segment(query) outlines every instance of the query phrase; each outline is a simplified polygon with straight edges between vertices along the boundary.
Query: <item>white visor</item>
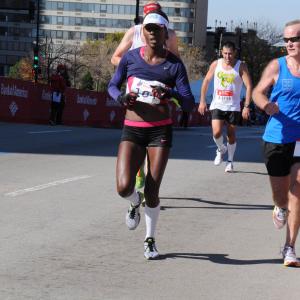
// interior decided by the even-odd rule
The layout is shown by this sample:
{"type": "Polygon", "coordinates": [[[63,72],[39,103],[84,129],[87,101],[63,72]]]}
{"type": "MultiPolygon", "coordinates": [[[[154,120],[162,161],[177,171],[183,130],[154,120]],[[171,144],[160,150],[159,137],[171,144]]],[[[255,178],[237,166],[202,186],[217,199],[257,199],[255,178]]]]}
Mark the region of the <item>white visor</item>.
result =
{"type": "Polygon", "coordinates": [[[156,24],[165,26],[167,29],[169,24],[168,22],[164,17],[159,14],[154,13],[150,13],[146,15],[143,22],[144,25],[149,24],[156,24]]]}

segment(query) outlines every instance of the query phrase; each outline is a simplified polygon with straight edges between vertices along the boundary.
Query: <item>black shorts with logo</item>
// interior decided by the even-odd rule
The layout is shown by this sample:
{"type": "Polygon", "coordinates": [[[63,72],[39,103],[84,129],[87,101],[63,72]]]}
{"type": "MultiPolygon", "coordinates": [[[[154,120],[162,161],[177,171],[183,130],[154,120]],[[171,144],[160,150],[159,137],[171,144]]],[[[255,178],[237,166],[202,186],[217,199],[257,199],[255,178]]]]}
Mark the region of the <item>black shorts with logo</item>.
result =
{"type": "Polygon", "coordinates": [[[232,125],[238,125],[240,121],[241,116],[241,112],[239,111],[223,111],[219,109],[213,109],[212,111],[211,109],[212,120],[223,120],[232,125]]]}
{"type": "Polygon", "coordinates": [[[130,126],[124,125],[122,134],[121,138],[121,142],[124,141],[130,141],[141,146],[146,147],[167,147],[172,148],[172,140],[173,132],[172,125],[167,125],[151,127],[140,127],[130,126]]]}
{"type": "Polygon", "coordinates": [[[269,176],[280,177],[289,175],[291,168],[294,163],[299,162],[300,164],[300,157],[293,157],[295,146],[295,142],[283,144],[277,144],[263,141],[262,146],[263,148],[264,160],[269,176]]]}

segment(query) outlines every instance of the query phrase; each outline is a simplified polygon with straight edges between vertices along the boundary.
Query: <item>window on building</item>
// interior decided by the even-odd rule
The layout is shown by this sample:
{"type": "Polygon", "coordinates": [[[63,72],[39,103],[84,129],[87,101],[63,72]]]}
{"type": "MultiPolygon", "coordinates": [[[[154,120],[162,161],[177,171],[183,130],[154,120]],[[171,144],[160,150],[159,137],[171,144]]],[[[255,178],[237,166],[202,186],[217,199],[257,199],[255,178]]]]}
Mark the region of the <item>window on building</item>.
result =
{"type": "Polygon", "coordinates": [[[63,37],[63,31],[57,31],[56,34],[56,38],[58,39],[62,39],[63,37]]]}
{"type": "Polygon", "coordinates": [[[82,23],[82,19],[80,18],[75,18],[75,24],[76,26],[80,26],[82,23]]]}
{"type": "Polygon", "coordinates": [[[80,12],[82,11],[82,4],[80,3],[75,3],[75,11],[80,12]]]}
{"type": "Polygon", "coordinates": [[[80,39],[84,41],[85,40],[87,39],[87,33],[85,32],[81,32],[80,39]]]}
{"type": "Polygon", "coordinates": [[[100,9],[100,13],[106,13],[107,11],[107,5],[101,4],[100,9]]]}
{"type": "Polygon", "coordinates": [[[118,5],[113,5],[113,14],[118,14],[118,5]]]}
{"type": "Polygon", "coordinates": [[[107,5],[107,13],[112,14],[113,12],[113,10],[112,5],[107,5]]]}
{"type": "Polygon", "coordinates": [[[69,3],[69,10],[71,11],[75,11],[76,9],[76,3],[69,3]]]}
{"type": "Polygon", "coordinates": [[[174,15],[177,16],[181,16],[181,14],[180,10],[181,12],[180,8],[175,8],[174,11],[174,15]]]}
{"type": "Polygon", "coordinates": [[[61,11],[64,10],[64,3],[62,2],[57,2],[57,10],[61,11]]]}
{"type": "Polygon", "coordinates": [[[63,31],[63,39],[66,40],[67,40],[69,36],[69,32],[67,31],[63,31]]]}
{"type": "Polygon", "coordinates": [[[62,16],[58,16],[57,19],[57,24],[59,25],[63,25],[63,17],[62,16]]]}
{"type": "Polygon", "coordinates": [[[67,39],[72,40],[76,39],[75,38],[75,32],[71,31],[69,31],[69,38],[67,39]]]}
{"type": "Polygon", "coordinates": [[[87,10],[84,10],[90,13],[94,13],[95,11],[95,4],[91,3],[87,4],[87,10]]]}

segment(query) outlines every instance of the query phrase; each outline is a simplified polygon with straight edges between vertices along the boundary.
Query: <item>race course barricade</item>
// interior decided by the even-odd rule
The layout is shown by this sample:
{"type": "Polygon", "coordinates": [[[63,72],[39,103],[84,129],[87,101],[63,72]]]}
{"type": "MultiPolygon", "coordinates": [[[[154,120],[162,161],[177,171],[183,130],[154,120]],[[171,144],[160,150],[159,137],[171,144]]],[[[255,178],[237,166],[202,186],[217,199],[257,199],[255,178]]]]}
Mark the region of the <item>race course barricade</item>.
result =
{"type": "MultiPolygon", "coordinates": [[[[17,122],[43,124],[48,124],[49,122],[51,99],[51,91],[48,85],[13,79],[0,77],[0,121],[11,122],[17,122]]],[[[67,125],[100,127],[111,128],[122,128],[124,120],[124,108],[110,97],[106,92],[101,92],[87,91],[67,88],[65,95],[65,106],[63,114],[63,124],[67,125]]],[[[210,115],[202,117],[197,111],[196,105],[189,116],[189,126],[206,126],[210,125],[210,115]]],[[[183,112],[171,102],[169,106],[173,120],[174,126],[178,126],[183,112]]]]}

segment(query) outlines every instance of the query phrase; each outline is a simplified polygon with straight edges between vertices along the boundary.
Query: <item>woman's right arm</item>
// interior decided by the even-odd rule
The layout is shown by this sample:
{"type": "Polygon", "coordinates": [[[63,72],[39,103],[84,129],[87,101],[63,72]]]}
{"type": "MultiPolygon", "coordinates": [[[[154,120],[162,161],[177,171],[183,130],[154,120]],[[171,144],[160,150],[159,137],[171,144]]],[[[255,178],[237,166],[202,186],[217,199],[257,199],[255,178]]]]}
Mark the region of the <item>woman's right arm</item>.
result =
{"type": "Polygon", "coordinates": [[[120,43],[113,54],[111,59],[111,63],[116,66],[118,66],[123,55],[129,50],[132,45],[134,33],[135,28],[133,27],[131,27],[125,34],[122,39],[120,43]]]}
{"type": "Polygon", "coordinates": [[[127,56],[125,55],[121,60],[117,69],[113,76],[108,85],[108,92],[111,97],[116,101],[118,101],[118,98],[121,94],[121,88],[122,84],[126,78],[127,72],[127,56]]]}

